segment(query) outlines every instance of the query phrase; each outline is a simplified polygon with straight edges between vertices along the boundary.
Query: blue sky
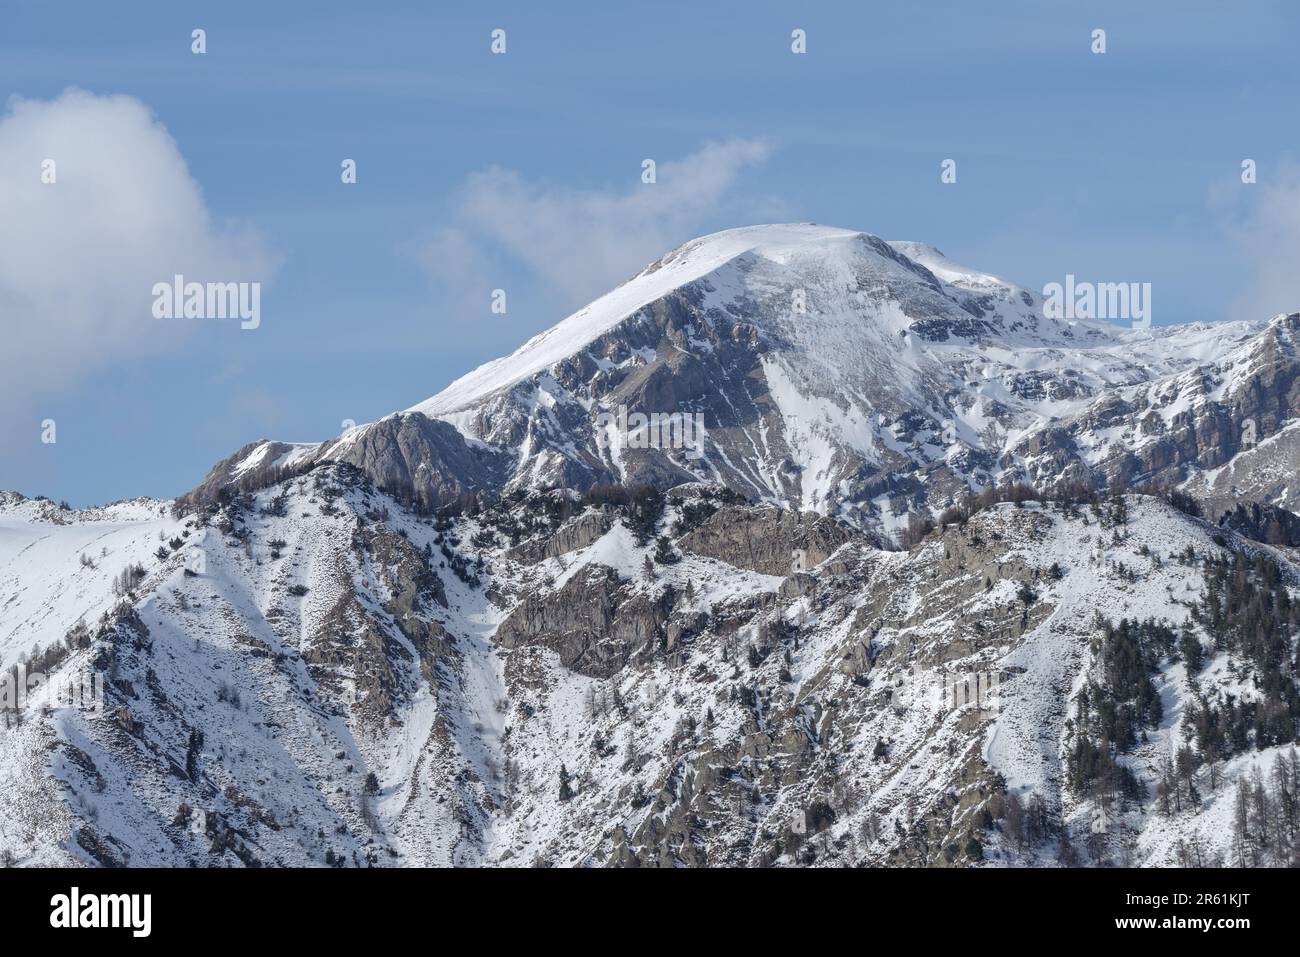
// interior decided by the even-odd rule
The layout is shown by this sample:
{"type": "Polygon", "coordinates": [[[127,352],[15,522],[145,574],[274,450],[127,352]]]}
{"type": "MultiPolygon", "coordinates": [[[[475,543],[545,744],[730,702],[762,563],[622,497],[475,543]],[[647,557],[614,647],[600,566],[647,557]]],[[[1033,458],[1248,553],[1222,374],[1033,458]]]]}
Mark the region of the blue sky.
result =
{"type": "MultiPolygon", "coordinates": [[[[1084,279],[1152,282],[1155,323],[1211,321],[1287,307],[1289,265],[1299,252],[1294,157],[1300,105],[1293,61],[1298,16],[1292,3],[841,3],[469,4],[65,3],[45,1],[0,4],[0,91],[42,109],[69,89],[135,98],[167,129],[215,233],[257,237],[238,252],[265,266],[261,328],[249,332],[221,322],[164,330],[143,304],[99,320],[95,295],[73,300],[89,311],[77,326],[63,306],[33,304],[47,289],[0,278],[0,342],[37,335],[51,355],[70,350],[61,375],[19,351],[0,361],[11,387],[0,410],[0,486],[87,505],[135,495],[174,496],[195,485],[214,461],[253,439],[317,440],[423,400],[475,365],[504,353],[677,243],[714,230],[761,221],[813,221],[934,243],[952,258],[1037,288],[1070,272],[1084,279]],[[674,172],[652,187],[639,182],[644,157],[674,172]],[[507,316],[488,311],[492,288],[508,290],[507,316]],[[491,56],[489,32],[505,28],[509,52],[491,56]],[[1259,184],[1240,183],[1240,162],[1257,160],[1259,184]],[[808,54],[790,53],[790,31],[807,30],[808,54]],[[957,184],[940,184],[942,159],[958,161],[957,184]],[[340,184],[342,159],[357,160],[358,183],[340,184]],[[207,54],[190,53],[193,28],[207,30],[207,54]],[[1107,54],[1090,53],[1092,29],[1106,29],[1107,54]],[[102,346],[85,332],[113,322],[111,342],[102,346]],[[40,442],[44,419],[57,422],[57,443],[40,442]]],[[[100,234],[107,252],[182,202],[140,180],[130,185],[158,208],[100,234]]],[[[8,175],[37,161],[0,118],[0,168],[8,175]]],[[[153,166],[91,155],[109,192],[153,166]]],[[[91,242],[61,263],[56,232],[46,254],[75,278],[96,255],[91,242]]],[[[0,219],[17,244],[25,227],[16,213],[0,219]]],[[[80,235],[75,206],[56,227],[80,235]]]]}

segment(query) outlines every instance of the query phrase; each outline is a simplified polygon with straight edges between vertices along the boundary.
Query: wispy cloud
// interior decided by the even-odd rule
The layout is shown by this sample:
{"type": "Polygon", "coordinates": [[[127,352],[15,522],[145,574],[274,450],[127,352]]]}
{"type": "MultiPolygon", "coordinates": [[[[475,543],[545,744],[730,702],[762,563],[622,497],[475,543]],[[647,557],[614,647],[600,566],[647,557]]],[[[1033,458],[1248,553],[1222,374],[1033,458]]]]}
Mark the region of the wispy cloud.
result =
{"type": "Polygon", "coordinates": [[[418,250],[422,266],[455,297],[471,291],[479,303],[485,302],[485,289],[504,285],[503,277],[521,269],[565,307],[574,308],[601,294],[677,244],[696,235],[722,212],[733,211],[738,226],[760,209],[770,214],[773,203],[739,202],[731,194],[743,170],[763,162],[771,151],[766,141],[739,139],[709,144],[682,159],[658,162],[655,184],[644,184],[633,168],[634,185],[625,190],[581,190],[555,187],[529,181],[516,172],[496,166],[472,175],[463,186],[453,220],[418,250]]]}

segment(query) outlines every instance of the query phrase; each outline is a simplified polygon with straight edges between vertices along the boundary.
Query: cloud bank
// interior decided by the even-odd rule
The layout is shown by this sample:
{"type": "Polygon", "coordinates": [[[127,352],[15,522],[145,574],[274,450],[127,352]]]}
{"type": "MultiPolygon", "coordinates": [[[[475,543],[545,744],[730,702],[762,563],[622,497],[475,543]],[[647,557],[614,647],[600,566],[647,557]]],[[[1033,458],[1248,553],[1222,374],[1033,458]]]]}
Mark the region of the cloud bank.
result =
{"type": "Polygon", "coordinates": [[[0,404],[8,425],[40,407],[41,398],[69,392],[85,377],[124,357],[158,352],[174,345],[186,332],[185,323],[151,317],[152,285],[180,273],[188,280],[266,282],[276,263],[254,232],[216,228],[174,139],[143,103],[129,96],[100,96],[72,88],[49,102],[12,98],[0,118],[0,404]]]}

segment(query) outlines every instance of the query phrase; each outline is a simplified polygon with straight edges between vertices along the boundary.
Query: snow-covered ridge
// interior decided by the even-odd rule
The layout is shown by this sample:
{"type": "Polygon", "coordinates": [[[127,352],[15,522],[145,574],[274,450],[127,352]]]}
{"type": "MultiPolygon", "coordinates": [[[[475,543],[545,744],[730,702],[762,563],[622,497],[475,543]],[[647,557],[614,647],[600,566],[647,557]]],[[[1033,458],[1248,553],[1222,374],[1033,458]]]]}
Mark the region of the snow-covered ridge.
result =
{"type": "Polygon", "coordinates": [[[112,580],[128,567],[148,562],[161,543],[182,533],[182,525],[169,514],[170,503],[144,499],[87,509],[64,509],[47,500],[12,498],[0,499],[0,660],[9,663],[36,647],[59,643],[70,626],[82,618],[92,623],[113,601],[112,580]]]}
{"type": "Polygon", "coordinates": [[[906,272],[904,267],[887,259],[888,247],[952,285],[979,292],[1000,291],[1008,300],[1018,297],[1027,308],[1040,298],[999,277],[951,262],[933,246],[905,241],[885,243],[868,233],[813,224],[783,224],[742,227],[707,235],[678,247],[626,282],[523,345],[512,354],[489,363],[457,380],[437,395],[408,409],[436,416],[463,409],[491,393],[510,386],[575,353],[637,311],[676,290],[708,276],[720,295],[745,290],[745,277],[725,268],[761,260],[796,271],[800,267],[851,283],[862,259],[871,257],[883,271],[906,272]]]}
{"type": "Polygon", "coordinates": [[[782,263],[796,253],[806,254],[810,248],[825,251],[844,245],[863,235],[850,230],[807,224],[755,226],[722,231],[688,242],[646,267],[633,278],[522,345],[511,355],[495,360],[458,379],[441,392],[407,410],[435,416],[454,412],[497,390],[506,388],[573,354],[640,309],[675,290],[722,268],[740,257],[751,255],[782,263]]]}
{"type": "MultiPolygon", "coordinates": [[[[316,446],[269,442],[249,447],[213,471],[206,492],[278,469],[335,460],[355,465],[387,488],[405,488],[439,506],[471,493],[563,486],[580,489],[607,482],[669,484],[701,480],[722,482],[746,497],[818,511],[878,531],[895,531],[911,512],[936,512],[965,493],[1004,483],[1181,484],[1283,431],[1295,409],[1280,419],[1271,409],[1292,402],[1276,362],[1296,364],[1289,317],[1261,322],[1131,328],[1094,320],[1058,320],[1044,315],[1041,296],[992,273],[955,263],[933,246],[913,241],[885,242],[869,233],[808,224],[735,228],[688,242],[512,353],[472,371],[424,402],[316,446]],[[598,423],[619,410],[703,416],[705,438],[694,452],[620,445],[598,423]],[[1283,394],[1261,394],[1261,376],[1283,394]]],[[[1273,481],[1260,491],[1271,502],[1300,500],[1300,488],[1277,489],[1273,481]]]]}

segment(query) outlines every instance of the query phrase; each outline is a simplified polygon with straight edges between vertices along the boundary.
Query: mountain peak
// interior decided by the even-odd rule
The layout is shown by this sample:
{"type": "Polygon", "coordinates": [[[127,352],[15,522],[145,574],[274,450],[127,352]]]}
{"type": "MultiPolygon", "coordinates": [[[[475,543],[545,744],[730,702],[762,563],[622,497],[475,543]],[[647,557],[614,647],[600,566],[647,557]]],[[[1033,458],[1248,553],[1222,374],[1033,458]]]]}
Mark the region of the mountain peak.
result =
{"type": "Polygon", "coordinates": [[[866,313],[881,317],[892,335],[918,319],[925,321],[917,330],[923,337],[980,336],[996,331],[980,320],[999,309],[1011,312],[1014,324],[1038,323],[1031,294],[991,276],[951,264],[934,247],[916,243],[891,244],[870,233],[809,223],[749,225],[713,233],[680,245],[620,285],[527,342],[509,356],[489,362],[457,380],[440,393],[408,410],[438,417],[461,411],[484,397],[533,376],[588,346],[624,321],[674,293],[685,290],[704,313],[719,316],[728,313],[765,327],[771,333],[800,335],[794,326],[815,327],[844,318],[858,324],[866,313]],[[931,264],[957,280],[950,291],[931,269],[931,264]],[[979,290],[980,302],[969,302],[971,289],[979,290]],[[1001,289],[1000,303],[987,294],[1001,289]],[[764,308],[750,308],[758,300],[764,308]]]}
{"type": "MultiPolygon", "coordinates": [[[[475,493],[554,487],[585,489],[601,483],[672,485],[700,481],[722,484],[747,498],[828,514],[885,535],[895,534],[911,513],[937,511],[965,494],[1008,482],[1186,481],[1197,468],[1214,468],[1224,460],[1199,431],[1181,436],[1180,409],[1211,423],[1242,414],[1254,372],[1291,359],[1291,349],[1255,354],[1264,323],[1137,330],[1091,320],[1062,321],[1045,316],[1040,296],[990,273],[958,264],[926,242],[884,240],[870,233],[809,223],[752,225],[713,233],[682,244],[504,358],[486,363],[419,405],[312,448],[267,442],[222,462],[197,491],[199,498],[250,473],[338,460],[356,466],[381,485],[436,507],[475,493]],[[636,417],[689,417],[700,435],[689,447],[667,446],[628,431],[636,417]]],[[[1254,411],[1256,433],[1274,426],[1261,408],[1254,411]]]]}
{"type": "Polygon", "coordinates": [[[440,393],[408,410],[435,416],[455,412],[491,392],[509,386],[543,370],[590,343],[639,310],[682,287],[698,281],[747,256],[783,264],[798,256],[824,256],[831,250],[869,236],[850,230],[805,223],[748,226],[721,231],[686,242],[641,270],[634,277],[523,344],[511,355],[491,361],[457,380],[440,393]]]}

